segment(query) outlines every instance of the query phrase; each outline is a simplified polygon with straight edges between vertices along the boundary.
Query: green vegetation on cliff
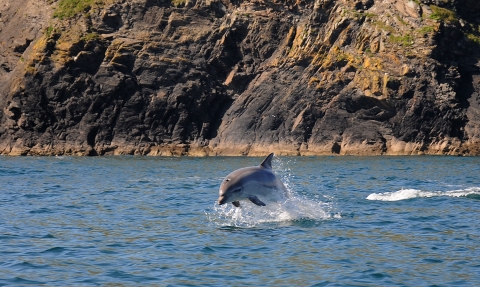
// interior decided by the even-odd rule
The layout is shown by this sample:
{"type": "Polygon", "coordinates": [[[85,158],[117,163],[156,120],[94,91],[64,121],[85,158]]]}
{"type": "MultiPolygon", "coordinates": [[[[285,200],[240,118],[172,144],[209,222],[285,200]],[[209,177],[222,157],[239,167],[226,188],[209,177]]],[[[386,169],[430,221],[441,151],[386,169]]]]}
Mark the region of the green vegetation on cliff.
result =
{"type": "Polygon", "coordinates": [[[178,7],[184,6],[186,4],[186,0],[172,0],[171,2],[173,6],[178,7]]]}
{"type": "Polygon", "coordinates": [[[431,8],[433,13],[430,16],[431,19],[443,21],[447,22],[451,22],[457,20],[457,17],[454,11],[453,11],[443,8],[434,5],[430,5],[430,9],[431,8]]]}
{"type": "Polygon", "coordinates": [[[60,19],[64,19],[73,17],[81,13],[88,12],[93,6],[97,5],[101,5],[105,3],[105,0],[60,0],[57,8],[54,13],[54,17],[56,17],[60,19]]]}
{"type": "Polygon", "coordinates": [[[413,45],[414,41],[414,37],[410,34],[407,34],[405,35],[398,36],[394,35],[390,35],[389,38],[388,38],[391,43],[394,43],[399,44],[405,47],[407,47],[413,45]]]}

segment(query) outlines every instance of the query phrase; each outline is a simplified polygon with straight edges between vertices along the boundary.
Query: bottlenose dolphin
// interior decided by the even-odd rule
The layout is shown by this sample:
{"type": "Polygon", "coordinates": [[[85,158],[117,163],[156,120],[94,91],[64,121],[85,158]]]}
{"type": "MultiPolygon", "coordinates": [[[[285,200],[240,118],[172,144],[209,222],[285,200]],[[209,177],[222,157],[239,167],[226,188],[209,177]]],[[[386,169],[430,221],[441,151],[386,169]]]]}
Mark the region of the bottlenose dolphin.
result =
{"type": "Polygon", "coordinates": [[[225,177],[219,188],[219,193],[218,204],[221,205],[231,202],[234,206],[238,207],[241,205],[239,201],[247,199],[259,206],[265,206],[264,201],[280,201],[287,197],[287,189],[278,177],[273,173],[271,163],[274,153],[270,153],[259,166],[247,167],[235,170],[225,177]]]}

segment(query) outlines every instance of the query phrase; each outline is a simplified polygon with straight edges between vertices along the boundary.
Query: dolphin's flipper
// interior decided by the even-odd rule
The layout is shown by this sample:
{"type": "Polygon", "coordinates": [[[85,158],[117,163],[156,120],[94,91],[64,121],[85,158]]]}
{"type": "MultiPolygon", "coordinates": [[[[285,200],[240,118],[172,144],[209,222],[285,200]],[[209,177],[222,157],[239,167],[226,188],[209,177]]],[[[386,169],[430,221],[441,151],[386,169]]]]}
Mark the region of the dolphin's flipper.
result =
{"type": "Polygon", "coordinates": [[[236,207],[240,207],[240,202],[238,201],[233,201],[232,204],[236,207]]]}
{"type": "Polygon", "coordinates": [[[260,165],[260,166],[268,169],[272,169],[272,166],[271,162],[274,155],[274,153],[272,153],[268,155],[260,165]]]}
{"type": "Polygon", "coordinates": [[[253,203],[258,206],[266,206],[266,204],[260,200],[255,196],[251,196],[247,198],[253,203]]]}

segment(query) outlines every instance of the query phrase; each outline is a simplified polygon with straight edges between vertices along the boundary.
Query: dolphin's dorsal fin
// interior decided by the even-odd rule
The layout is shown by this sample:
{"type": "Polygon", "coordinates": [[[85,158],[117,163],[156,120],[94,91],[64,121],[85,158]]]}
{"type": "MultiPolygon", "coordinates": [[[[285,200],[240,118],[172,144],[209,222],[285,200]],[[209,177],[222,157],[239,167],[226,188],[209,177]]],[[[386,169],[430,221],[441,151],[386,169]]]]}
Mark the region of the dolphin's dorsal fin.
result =
{"type": "Polygon", "coordinates": [[[271,162],[274,155],[274,153],[272,153],[268,155],[260,165],[260,166],[268,169],[272,169],[272,166],[271,162]]]}

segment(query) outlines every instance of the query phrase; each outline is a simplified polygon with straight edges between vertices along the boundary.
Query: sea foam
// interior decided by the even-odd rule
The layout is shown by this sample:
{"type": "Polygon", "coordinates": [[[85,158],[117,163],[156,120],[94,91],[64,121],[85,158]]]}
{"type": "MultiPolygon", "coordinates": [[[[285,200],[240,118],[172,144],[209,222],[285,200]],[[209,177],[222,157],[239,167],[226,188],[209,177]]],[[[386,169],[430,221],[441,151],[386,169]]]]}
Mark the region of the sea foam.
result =
{"type": "Polygon", "coordinates": [[[447,191],[424,191],[416,189],[402,189],[394,192],[374,193],[370,194],[366,199],[368,200],[387,201],[397,201],[410,199],[417,198],[425,198],[446,196],[451,197],[463,197],[471,195],[480,195],[480,187],[469,187],[471,188],[462,189],[447,191]]]}

